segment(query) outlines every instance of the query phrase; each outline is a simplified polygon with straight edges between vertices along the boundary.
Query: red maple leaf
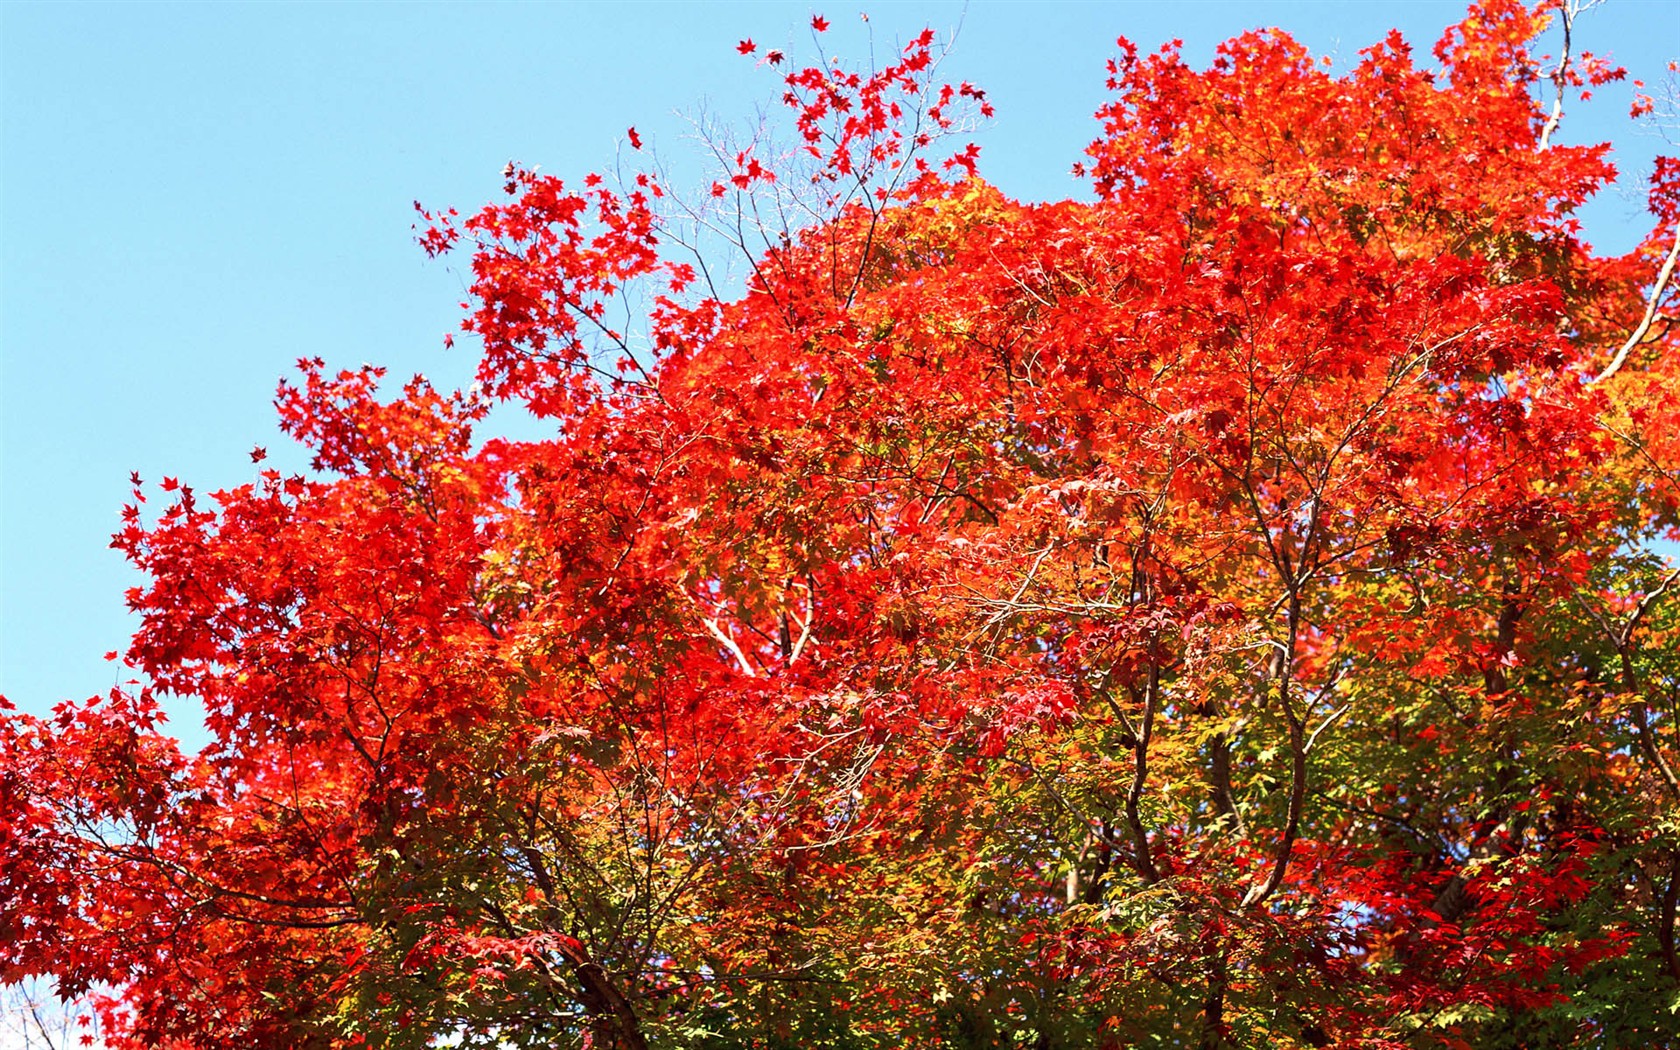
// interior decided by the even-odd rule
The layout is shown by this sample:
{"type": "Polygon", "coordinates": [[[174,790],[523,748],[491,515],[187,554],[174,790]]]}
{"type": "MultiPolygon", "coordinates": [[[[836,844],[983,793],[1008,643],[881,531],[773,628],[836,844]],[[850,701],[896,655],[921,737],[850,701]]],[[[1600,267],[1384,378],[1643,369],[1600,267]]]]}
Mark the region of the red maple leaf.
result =
{"type": "Polygon", "coordinates": [[[628,135],[629,141],[633,149],[641,150],[642,144],[642,139],[633,125],[628,130],[628,135]]]}
{"type": "Polygon", "coordinates": [[[817,32],[825,32],[829,27],[829,23],[827,19],[820,15],[813,15],[811,22],[812,29],[817,32]]]}
{"type": "Polygon", "coordinates": [[[740,41],[737,45],[737,52],[744,55],[756,51],[756,44],[749,38],[740,41]]]}

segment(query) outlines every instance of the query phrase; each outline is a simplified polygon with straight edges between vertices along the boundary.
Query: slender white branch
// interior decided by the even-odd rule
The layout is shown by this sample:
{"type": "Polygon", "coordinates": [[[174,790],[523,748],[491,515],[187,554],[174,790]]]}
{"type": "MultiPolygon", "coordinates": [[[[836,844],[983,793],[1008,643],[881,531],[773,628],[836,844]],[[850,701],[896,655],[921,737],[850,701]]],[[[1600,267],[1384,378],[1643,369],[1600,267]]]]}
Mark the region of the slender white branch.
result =
{"type": "Polygon", "coordinates": [[[811,629],[814,618],[814,610],[815,602],[814,595],[808,595],[807,609],[801,625],[801,630],[798,638],[792,647],[787,661],[789,666],[798,661],[810,637],[811,629]]]}
{"type": "Polygon", "coordinates": [[[1353,702],[1349,701],[1327,716],[1316,729],[1311,732],[1305,746],[1305,751],[1311,753],[1320,734],[1352,709],[1353,702]]]}
{"type": "Polygon", "coordinates": [[[1581,9],[1576,0],[1567,0],[1559,6],[1562,23],[1562,36],[1561,55],[1549,79],[1553,82],[1555,93],[1550,113],[1539,138],[1538,148],[1541,152],[1548,148],[1550,137],[1559,124],[1562,116],[1563,100],[1571,55],[1572,34],[1574,19],[1581,9]]]}
{"type": "Polygon", "coordinates": [[[1038,555],[1033,564],[1015,592],[1007,601],[999,602],[994,599],[983,600],[985,604],[997,607],[998,611],[990,618],[989,625],[995,625],[1013,612],[1025,611],[1028,607],[1022,605],[1020,599],[1033,582],[1041,565],[1054,548],[1046,546],[1038,555]]]}
{"type": "Polygon", "coordinates": [[[1675,237],[1648,298],[1642,320],[1606,368],[1592,382],[1600,383],[1612,376],[1622,367],[1631,351],[1644,341],[1657,315],[1660,302],[1674,273],[1677,261],[1680,257],[1680,222],[1675,225],[1675,237]]]}
{"type": "Polygon", "coordinates": [[[715,619],[703,618],[702,622],[712,636],[732,653],[744,675],[752,678],[756,675],[755,670],[735,640],[723,631],[715,619]]]}

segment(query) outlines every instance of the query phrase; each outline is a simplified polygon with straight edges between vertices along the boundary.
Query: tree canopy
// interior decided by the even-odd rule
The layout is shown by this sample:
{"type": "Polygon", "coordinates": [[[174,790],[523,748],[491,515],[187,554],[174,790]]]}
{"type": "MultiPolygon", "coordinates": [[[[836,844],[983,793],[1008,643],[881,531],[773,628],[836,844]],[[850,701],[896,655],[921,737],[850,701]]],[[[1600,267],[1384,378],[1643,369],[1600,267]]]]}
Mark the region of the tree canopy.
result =
{"type": "Polygon", "coordinates": [[[1680,528],[1680,371],[1671,276],[1680,247],[1680,163],[1658,162],[1646,242],[1621,258],[1592,254],[1570,214],[1614,176],[1606,147],[1553,142],[1562,98],[1622,75],[1586,53],[1537,58],[1534,41],[1570,10],[1483,0],[1420,61],[1396,33],[1338,72],[1277,30],[1233,38],[1206,69],[1120,41],[1081,200],[1022,204],[982,179],[977,150],[948,144],[991,107],[981,88],[940,83],[931,31],[877,69],[740,47],[783,77],[789,140],[716,141],[719,177],[691,198],[647,170],[568,182],[510,164],[505,198],[468,217],[421,208],[421,245],[471,266],[465,330],[481,358],[472,390],[378,389],[384,373],[304,360],[275,403],[316,468],[204,495],[174,480],[136,488],[115,543],[143,573],[131,685],[41,718],[0,718],[0,982],[48,975],[66,996],[94,994],[109,1047],[1323,1047],[1675,1046],[1680,884],[1680,574],[1660,553],[1680,528]],[[161,694],[200,700],[212,744],[188,756],[159,727],[161,694]],[[477,436],[503,401],[543,421],[538,440],[477,436]]]}

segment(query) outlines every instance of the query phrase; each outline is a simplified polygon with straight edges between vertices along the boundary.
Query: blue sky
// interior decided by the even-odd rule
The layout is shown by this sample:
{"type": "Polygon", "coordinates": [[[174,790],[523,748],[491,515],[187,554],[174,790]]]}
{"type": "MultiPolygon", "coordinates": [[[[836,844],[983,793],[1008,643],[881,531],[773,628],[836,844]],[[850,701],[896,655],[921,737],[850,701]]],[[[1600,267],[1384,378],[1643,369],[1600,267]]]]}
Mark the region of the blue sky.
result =
{"type": "MultiPolygon", "coordinates": [[[[123,590],[139,581],[107,545],[134,470],[151,482],[173,475],[205,492],[251,479],[250,448],[263,444],[282,469],[302,469],[304,459],[274,430],[273,387],[299,357],[321,355],[332,365],[387,364],[397,380],[422,371],[441,386],[466,382],[474,365],[468,350],[444,351],[441,337],[458,325],[461,272],[426,258],[412,240],[412,200],[469,211],[496,196],[510,158],[571,179],[610,165],[631,124],[682,172],[699,174],[684,112],[746,123],[778,96],[774,75],[733,51],[739,38],[808,53],[810,14],[829,17],[828,47],[860,59],[889,50],[924,27],[958,35],[945,74],[986,87],[999,115],[982,134],[982,174],[1016,197],[1045,200],[1084,192],[1067,172],[1097,129],[1090,115],[1103,99],[1103,63],[1122,33],[1147,50],[1177,36],[1200,64],[1218,41],[1250,27],[1280,25],[1317,51],[1345,61],[1397,25],[1423,54],[1464,6],[1455,2],[1016,3],[948,0],[866,6],[804,3],[38,4],[10,0],[0,13],[0,693],[28,712],[109,689],[119,675],[101,654],[127,645],[123,590]]],[[[1626,122],[1631,87],[1619,84],[1568,112],[1565,141],[1615,141],[1629,191],[1608,193],[1582,217],[1600,249],[1623,251],[1642,234],[1640,179],[1661,142],[1626,122]]],[[[1680,19],[1659,0],[1611,0],[1579,21],[1578,41],[1655,83],[1680,49],[1680,19]]],[[[175,721],[190,743],[201,738],[185,705],[175,721]]]]}

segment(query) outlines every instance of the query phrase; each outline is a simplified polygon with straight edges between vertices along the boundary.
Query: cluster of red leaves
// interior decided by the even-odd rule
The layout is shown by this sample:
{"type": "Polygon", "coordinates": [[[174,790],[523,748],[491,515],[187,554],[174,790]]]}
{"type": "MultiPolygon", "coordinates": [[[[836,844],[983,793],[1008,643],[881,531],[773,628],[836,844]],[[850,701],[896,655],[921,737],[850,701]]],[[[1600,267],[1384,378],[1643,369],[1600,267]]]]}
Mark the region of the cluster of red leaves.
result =
{"type": "MultiPolygon", "coordinates": [[[[332,373],[312,359],[276,399],[285,429],[315,452],[312,478],[269,471],[206,502],[168,479],[173,501],[148,523],[140,483],[115,543],[149,578],[129,599],[144,618],[127,658],[146,686],[0,726],[0,980],[51,973],[68,993],[102,987],[112,1046],[424,1046],[449,1038],[509,1045],[1133,1045],[1153,1039],[1212,1046],[1655,1045],[1663,1005],[1628,1003],[1602,988],[1677,981],[1675,844],[1674,596],[1648,545],[1676,526],[1680,475],[1672,333],[1648,324],[1624,370],[1594,381],[1643,314],[1672,307],[1649,282],[1669,228],[1623,260],[1592,257],[1568,215],[1611,175],[1604,147],[1537,147],[1544,123],[1530,46],[1546,14],[1491,0],[1443,38],[1430,73],[1395,35],[1335,75],[1280,32],[1229,42],[1206,72],[1123,44],[1087,167],[1098,201],[1021,205],[979,180],[972,146],[937,166],[925,154],[985,93],[935,82],[931,32],[873,73],[829,60],[778,76],[813,179],[732,147],[708,205],[759,216],[754,195],[810,191],[813,226],[766,231],[741,296],[699,295],[689,218],[650,176],[581,188],[510,165],[505,200],[467,219],[421,211],[427,252],[470,251],[481,392],[442,394],[418,379],[382,401],[377,368],[332,373]],[[157,731],[157,692],[201,700],[214,744],[191,762],[157,731]],[[541,442],[473,439],[492,400],[518,400],[559,429],[541,442]],[[630,288],[652,303],[641,331],[615,329],[607,307],[630,288]]],[[[1672,163],[1663,163],[1653,212],[1671,225],[1672,163]]],[[[1590,62],[1557,79],[1579,88],[1612,75],[1590,62]]]]}

